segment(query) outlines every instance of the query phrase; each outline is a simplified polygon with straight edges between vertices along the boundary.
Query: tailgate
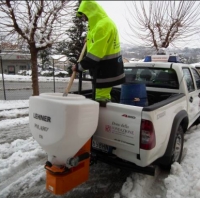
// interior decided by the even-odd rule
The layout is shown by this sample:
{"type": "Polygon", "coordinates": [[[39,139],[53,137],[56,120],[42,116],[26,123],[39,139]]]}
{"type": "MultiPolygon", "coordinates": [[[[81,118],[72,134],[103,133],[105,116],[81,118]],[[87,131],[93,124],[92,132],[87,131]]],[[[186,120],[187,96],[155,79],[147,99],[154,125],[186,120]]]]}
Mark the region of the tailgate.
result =
{"type": "MultiPolygon", "coordinates": [[[[99,121],[97,129],[93,137],[94,141],[98,143],[100,142],[101,143],[118,148],[129,151],[133,153],[139,154],[140,144],[140,135],[141,115],[143,107],[133,106],[121,104],[113,103],[107,103],[107,107],[100,107],[99,116],[99,121]]],[[[93,143],[93,146],[95,146],[95,143],[93,143]]]]}

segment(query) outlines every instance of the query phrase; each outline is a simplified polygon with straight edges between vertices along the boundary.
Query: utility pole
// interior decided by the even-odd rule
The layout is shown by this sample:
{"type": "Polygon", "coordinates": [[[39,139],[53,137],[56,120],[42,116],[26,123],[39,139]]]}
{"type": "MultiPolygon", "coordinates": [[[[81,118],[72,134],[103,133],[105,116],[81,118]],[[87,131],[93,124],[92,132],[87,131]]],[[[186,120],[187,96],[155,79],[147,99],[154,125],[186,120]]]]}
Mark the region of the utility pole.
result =
{"type": "Polygon", "coordinates": [[[54,94],[55,92],[55,71],[54,62],[54,58],[52,58],[53,60],[53,80],[54,90],[54,94]]]}
{"type": "MultiPolygon", "coordinates": [[[[5,86],[4,80],[3,67],[2,54],[0,56],[1,67],[2,77],[3,86],[4,94],[4,100],[6,100],[5,86]]],[[[2,53],[2,35],[1,38],[1,46],[0,53],[2,53]]]]}

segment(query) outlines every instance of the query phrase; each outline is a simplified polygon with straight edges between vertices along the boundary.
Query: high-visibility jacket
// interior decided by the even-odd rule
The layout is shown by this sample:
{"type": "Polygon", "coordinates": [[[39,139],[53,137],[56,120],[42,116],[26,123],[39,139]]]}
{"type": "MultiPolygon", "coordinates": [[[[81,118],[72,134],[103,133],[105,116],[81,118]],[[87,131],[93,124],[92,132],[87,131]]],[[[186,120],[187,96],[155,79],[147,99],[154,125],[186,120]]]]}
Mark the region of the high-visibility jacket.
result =
{"type": "Polygon", "coordinates": [[[105,88],[110,87],[124,83],[125,81],[124,67],[122,58],[121,53],[118,31],[115,24],[107,15],[101,6],[97,2],[93,1],[85,1],[83,0],[80,5],[78,10],[77,17],[80,12],[86,15],[88,19],[88,23],[87,46],[87,52],[85,56],[80,63],[79,67],[83,70],[97,71],[96,86],[98,88],[105,88]]]}

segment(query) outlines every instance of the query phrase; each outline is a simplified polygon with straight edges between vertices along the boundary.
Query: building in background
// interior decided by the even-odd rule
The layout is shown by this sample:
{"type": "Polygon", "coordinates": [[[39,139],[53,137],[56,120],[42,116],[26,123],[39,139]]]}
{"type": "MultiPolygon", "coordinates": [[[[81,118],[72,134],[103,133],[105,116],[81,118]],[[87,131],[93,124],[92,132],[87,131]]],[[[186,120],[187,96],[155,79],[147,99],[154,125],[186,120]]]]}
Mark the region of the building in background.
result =
{"type": "Polygon", "coordinates": [[[31,56],[30,54],[26,54],[18,52],[11,52],[13,53],[7,52],[2,52],[0,55],[2,60],[0,62],[0,66],[2,63],[2,66],[0,67],[0,71],[2,74],[1,68],[4,68],[3,69],[3,73],[6,74],[16,74],[21,70],[29,70],[31,67],[31,61],[30,63],[31,56]]]}
{"type": "Polygon", "coordinates": [[[17,44],[13,44],[8,42],[2,42],[0,48],[1,48],[0,59],[0,73],[2,73],[2,67],[3,69],[3,73],[6,74],[16,74],[21,70],[29,70],[31,67],[31,55],[20,48],[17,44]]]}
{"type": "Polygon", "coordinates": [[[70,63],[70,62],[65,55],[51,55],[51,57],[50,62],[51,60],[51,65],[55,65],[53,66],[59,69],[66,70],[67,70],[67,68],[73,63],[70,63]]]}

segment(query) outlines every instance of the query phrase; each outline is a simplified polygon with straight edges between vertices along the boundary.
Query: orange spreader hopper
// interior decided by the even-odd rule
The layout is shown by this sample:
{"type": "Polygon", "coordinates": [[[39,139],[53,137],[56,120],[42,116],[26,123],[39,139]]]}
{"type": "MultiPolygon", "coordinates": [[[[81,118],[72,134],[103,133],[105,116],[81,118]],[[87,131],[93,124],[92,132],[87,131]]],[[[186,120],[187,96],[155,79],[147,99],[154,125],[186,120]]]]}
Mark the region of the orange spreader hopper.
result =
{"type": "Polygon", "coordinates": [[[63,195],[77,186],[88,180],[89,176],[89,175],[90,155],[89,157],[91,146],[91,138],[77,153],[74,157],[73,159],[79,159],[79,161],[77,165],[73,167],[69,168],[64,167],[66,166],[58,167],[60,166],[51,165],[47,163],[45,166],[46,172],[46,189],[52,193],[56,195],[63,195]]]}

